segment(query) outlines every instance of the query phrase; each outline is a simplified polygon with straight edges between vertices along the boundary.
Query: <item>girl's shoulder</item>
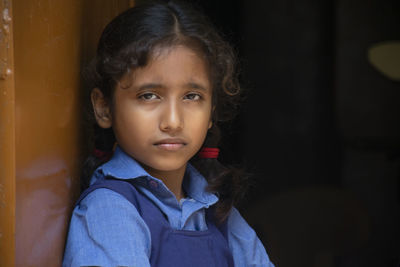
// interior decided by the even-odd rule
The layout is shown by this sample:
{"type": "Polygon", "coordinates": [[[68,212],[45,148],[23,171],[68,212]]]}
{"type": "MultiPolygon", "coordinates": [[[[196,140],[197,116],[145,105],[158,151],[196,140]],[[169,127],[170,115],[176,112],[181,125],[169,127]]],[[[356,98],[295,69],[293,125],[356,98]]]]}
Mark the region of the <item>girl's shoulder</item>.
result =
{"type": "Polygon", "coordinates": [[[95,202],[98,200],[105,202],[109,202],[120,201],[124,202],[128,201],[135,206],[135,201],[130,196],[136,196],[136,187],[131,182],[127,180],[113,179],[108,179],[104,177],[97,178],[99,177],[94,176],[91,185],[82,192],[79,198],[76,203],[78,205],[82,202],[95,202]]]}
{"type": "Polygon", "coordinates": [[[250,265],[255,266],[261,266],[272,267],[274,266],[270,260],[264,247],[264,246],[254,230],[246,221],[235,207],[233,207],[230,212],[227,223],[228,229],[228,239],[235,262],[236,265],[241,266],[246,266],[250,265]]]}
{"type": "Polygon", "coordinates": [[[125,197],[118,193],[110,189],[106,188],[98,188],[85,194],[77,204],[74,210],[73,215],[84,216],[88,222],[92,220],[95,224],[100,221],[106,225],[107,222],[111,222],[114,220],[131,220],[137,221],[142,220],[140,215],[136,207],[129,202],[125,197]]]}
{"type": "Polygon", "coordinates": [[[131,266],[131,263],[135,263],[134,266],[146,266],[151,248],[151,237],[149,229],[134,206],[120,194],[112,190],[105,188],[99,188],[87,194],[76,206],[72,214],[64,259],[65,266],[131,266]],[[118,248],[117,253],[115,248],[118,248]]]}
{"type": "Polygon", "coordinates": [[[240,213],[235,207],[232,207],[232,208],[229,214],[227,223],[229,228],[229,231],[233,234],[239,238],[245,238],[251,236],[255,236],[256,234],[252,227],[250,226],[240,213]]]}
{"type": "Polygon", "coordinates": [[[86,193],[82,194],[76,204],[76,207],[83,209],[106,208],[111,207],[109,208],[120,206],[125,206],[125,204],[129,204],[129,206],[133,206],[129,202],[129,201],[120,194],[111,189],[105,188],[98,188],[94,190],[86,193]]]}

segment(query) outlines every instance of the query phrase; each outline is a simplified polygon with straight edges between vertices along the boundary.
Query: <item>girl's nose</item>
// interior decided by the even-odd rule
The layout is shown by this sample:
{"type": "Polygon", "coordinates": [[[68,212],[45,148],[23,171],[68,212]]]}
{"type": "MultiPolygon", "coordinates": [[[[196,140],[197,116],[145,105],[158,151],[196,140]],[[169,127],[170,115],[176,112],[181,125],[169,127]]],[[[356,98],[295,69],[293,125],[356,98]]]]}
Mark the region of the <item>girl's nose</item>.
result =
{"type": "Polygon", "coordinates": [[[165,107],[161,112],[160,130],[164,132],[174,133],[175,132],[182,130],[183,126],[183,119],[182,108],[177,101],[171,101],[166,103],[165,107]]]}

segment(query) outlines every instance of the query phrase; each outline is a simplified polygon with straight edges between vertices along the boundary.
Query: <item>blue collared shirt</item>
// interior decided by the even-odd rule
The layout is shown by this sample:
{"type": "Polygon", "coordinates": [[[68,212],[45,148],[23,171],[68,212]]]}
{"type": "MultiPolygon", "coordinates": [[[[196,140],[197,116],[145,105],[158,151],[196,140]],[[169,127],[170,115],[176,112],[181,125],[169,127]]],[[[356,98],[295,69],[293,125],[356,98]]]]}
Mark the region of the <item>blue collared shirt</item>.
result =
{"type": "MultiPolygon", "coordinates": [[[[145,267],[150,266],[151,238],[149,229],[134,206],[122,196],[112,190],[101,188],[90,193],[75,208],[72,215],[63,263],[63,267],[92,266],[116,266],[145,267]]],[[[91,184],[104,177],[109,176],[119,179],[131,179],[139,190],[159,207],[166,216],[172,228],[182,230],[202,231],[207,229],[204,210],[218,201],[218,197],[206,191],[207,183],[205,179],[194,167],[189,164],[187,166],[183,187],[188,197],[178,201],[172,192],[166,187],[162,181],[149,175],[134,159],[117,147],[111,160],[99,167],[92,176],[91,184]]],[[[237,210],[233,208],[228,218],[228,240],[236,267],[254,266],[273,267],[263,246],[253,229],[246,223],[237,210]]]]}

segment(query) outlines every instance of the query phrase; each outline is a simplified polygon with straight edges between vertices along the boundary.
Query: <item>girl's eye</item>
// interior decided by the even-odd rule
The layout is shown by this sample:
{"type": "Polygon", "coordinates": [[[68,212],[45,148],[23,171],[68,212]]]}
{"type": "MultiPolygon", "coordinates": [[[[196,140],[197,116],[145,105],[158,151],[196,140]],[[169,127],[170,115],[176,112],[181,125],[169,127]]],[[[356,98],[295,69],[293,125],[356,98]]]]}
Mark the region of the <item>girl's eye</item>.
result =
{"type": "Polygon", "coordinates": [[[148,101],[149,100],[154,100],[158,98],[157,95],[156,95],[153,93],[145,93],[139,96],[140,99],[148,101]]]}
{"type": "Polygon", "coordinates": [[[189,95],[188,93],[185,97],[185,99],[196,101],[200,100],[201,99],[201,95],[196,93],[190,93],[189,95]]]}

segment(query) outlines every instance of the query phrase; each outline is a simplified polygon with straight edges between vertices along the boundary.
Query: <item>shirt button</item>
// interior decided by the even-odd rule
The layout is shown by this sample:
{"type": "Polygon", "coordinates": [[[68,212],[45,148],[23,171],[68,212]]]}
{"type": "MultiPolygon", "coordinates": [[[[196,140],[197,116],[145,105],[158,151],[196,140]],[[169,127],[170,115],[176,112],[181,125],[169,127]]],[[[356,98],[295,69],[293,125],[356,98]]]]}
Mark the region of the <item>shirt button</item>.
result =
{"type": "Polygon", "coordinates": [[[154,189],[157,189],[158,188],[158,184],[157,181],[151,180],[149,182],[150,187],[154,189]]]}

